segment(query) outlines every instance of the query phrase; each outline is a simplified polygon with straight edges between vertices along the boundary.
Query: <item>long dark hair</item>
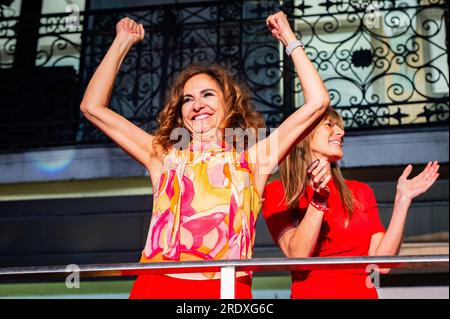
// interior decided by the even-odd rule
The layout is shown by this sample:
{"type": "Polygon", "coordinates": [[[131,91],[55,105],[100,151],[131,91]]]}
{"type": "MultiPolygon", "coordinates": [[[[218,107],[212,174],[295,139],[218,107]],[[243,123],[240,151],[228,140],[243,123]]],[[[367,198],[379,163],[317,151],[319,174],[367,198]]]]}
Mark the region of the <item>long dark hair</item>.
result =
{"type": "MultiPolygon", "coordinates": [[[[305,194],[306,187],[309,183],[307,172],[308,165],[312,162],[310,142],[315,133],[316,129],[325,121],[330,120],[335,123],[344,130],[344,123],[342,118],[336,110],[329,107],[321,121],[311,133],[298,144],[293,149],[280,166],[281,179],[285,190],[285,199],[289,208],[297,208],[301,197],[305,194]]],[[[352,193],[348,187],[337,163],[331,163],[331,171],[332,177],[335,183],[345,210],[348,214],[347,221],[352,218],[356,202],[352,193]]]]}

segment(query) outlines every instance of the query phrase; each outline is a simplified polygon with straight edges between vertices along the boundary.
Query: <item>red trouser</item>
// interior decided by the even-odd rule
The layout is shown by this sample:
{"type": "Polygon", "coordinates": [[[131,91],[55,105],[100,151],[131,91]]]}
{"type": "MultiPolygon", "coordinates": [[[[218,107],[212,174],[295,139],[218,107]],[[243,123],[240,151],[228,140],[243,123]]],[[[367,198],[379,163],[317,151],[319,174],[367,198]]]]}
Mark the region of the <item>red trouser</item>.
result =
{"type": "MultiPolygon", "coordinates": [[[[220,279],[204,280],[193,280],[181,279],[163,275],[141,275],[136,279],[129,297],[131,299],[220,299],[220,279]]],[[[251,284],[251,280],[248,275],[236,278],[235,285],[235,295],[236,299],[252,299],[251,284]]]]}

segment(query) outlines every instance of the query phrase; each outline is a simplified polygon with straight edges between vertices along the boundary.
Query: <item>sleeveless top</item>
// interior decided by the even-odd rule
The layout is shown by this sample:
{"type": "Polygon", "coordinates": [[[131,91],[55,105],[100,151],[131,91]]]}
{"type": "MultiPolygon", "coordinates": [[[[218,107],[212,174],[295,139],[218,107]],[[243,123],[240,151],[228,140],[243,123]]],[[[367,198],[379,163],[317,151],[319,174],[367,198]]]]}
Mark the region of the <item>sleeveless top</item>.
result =
{"type": "MultiPolygon", "coordinates": [[[[229,147],[224,144],[190,144],[186,150],[173,149],[164,157],[164,171],[154,189],[153,211],[146,245],[142,253],[141,262],[189,261],[210,260],[247,259],[252,257],[255,235],[256,220],[261,208],[261,199],[256,190],[253,174],[247,152],[237,153],[235,149],[229,147]]],[[[203,273],[201,274],[178,274],[170,276],[188,279],[213,279],[220,278],[220,273],[203,273]]],[[[250,272],[238,272],[237,276],[251,275],[250,272]]]]}

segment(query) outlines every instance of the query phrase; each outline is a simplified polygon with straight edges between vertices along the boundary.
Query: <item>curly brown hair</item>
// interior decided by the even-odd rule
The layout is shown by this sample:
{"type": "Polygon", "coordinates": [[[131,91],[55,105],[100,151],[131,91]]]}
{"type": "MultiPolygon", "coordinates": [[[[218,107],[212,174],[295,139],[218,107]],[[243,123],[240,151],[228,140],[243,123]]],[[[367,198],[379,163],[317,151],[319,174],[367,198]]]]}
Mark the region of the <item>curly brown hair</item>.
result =
{"type": "Polygon", "coordinates": [[[231,128],[235,129],[240,128],[244,130],[249,129],[265,128],[265,124],[264,120],[260,113],[254,110],[248,90],[241,84],[224,68],[218,65],[207,66],[197,65],[190,65],[177,76],[171,89],[164,107],[158,117],[158,121],[159,127],[154,134],[156,143],[167,151],[177,142],[170,139],[170,135],[174,128],[184,128],[181,111],[183,99],[183,93],[184,87],[187,81],[196,75],[205,74],[209,76],[217,82],[223,93],[225,105],[225,112],[226,116],[224,120],[221,124],[220,129],[231,128]]]}

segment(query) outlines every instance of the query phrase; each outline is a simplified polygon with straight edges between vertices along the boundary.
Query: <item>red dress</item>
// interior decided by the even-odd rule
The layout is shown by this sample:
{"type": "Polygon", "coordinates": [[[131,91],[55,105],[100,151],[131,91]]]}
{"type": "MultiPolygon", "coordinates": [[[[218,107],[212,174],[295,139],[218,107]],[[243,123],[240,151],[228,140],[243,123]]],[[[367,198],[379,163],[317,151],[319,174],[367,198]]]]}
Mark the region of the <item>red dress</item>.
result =
{"type": "MultiPolygon", "coordinates": [[[[378,206],[372,190],[367,184],[355,181],[345,181],[359,205],[355,206],[353,216],[346,229],[345,224],[346,217],[339,193],[333,181],[327,184],[331,191],[328,203],[330,211],[325,213],[322,225],[313,257],[332,257],[367,256],[373,234],[386,231],[378,215],[378,206]]],[[[347,269],[343,270],[317,270],[292,272],[291,298],[336,299],[377,299],[378,295],[375,288],[370,288],[365,284],[369,274],[363,269],[347,269]]],[[[300,200],[299,209],[289,210],[284,200],[284,188],[281,181],[277,180],[267,184],[264,194],[263,214],[273,239],[277,242],[281,233],[289,228],[297,226],[306,213],[309,201],[313,193],[312,187],[308,187],[305,195],[300,200]]]]}

